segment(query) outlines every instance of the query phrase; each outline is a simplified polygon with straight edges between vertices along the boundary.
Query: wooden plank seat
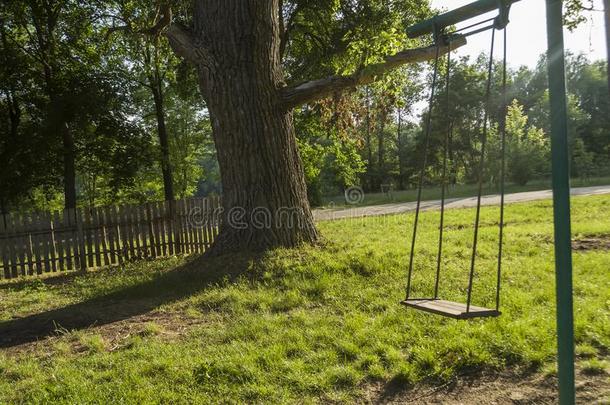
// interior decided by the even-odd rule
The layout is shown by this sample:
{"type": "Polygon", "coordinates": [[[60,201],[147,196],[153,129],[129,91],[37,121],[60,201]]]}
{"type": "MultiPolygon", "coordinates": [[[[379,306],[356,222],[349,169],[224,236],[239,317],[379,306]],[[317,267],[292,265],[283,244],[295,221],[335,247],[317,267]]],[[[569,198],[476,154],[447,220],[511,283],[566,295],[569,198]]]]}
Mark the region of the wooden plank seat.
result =
{"type": "Polygon", "coordinates": [[[468,312],[466,304],[438,299],[410,299],[400,302],[405,306],[431,313],[437,314],[456,319],[468,319],[480,317],[498,317],[501,313],[497,310],[471,305],[468,312]]]}

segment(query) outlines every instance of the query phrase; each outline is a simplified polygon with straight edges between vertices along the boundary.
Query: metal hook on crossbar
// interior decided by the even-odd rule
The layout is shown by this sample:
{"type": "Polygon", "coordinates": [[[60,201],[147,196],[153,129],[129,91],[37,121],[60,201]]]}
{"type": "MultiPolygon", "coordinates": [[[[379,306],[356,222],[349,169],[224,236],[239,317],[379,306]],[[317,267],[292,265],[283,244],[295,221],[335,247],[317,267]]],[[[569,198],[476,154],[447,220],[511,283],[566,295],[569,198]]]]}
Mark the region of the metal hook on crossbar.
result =
{"type": "Polygon", "coordinates": [[[494,20],[494,28],[498,30],[504,29],[508,25],[509,21],[509,16],[511,5],[512,3],[506,0],[498,0],[499,5],[498,6],[499,14],[494,20]]]}
{"type": "Polygon", "coordinates": [[[433,16],[431,20],[433,31],[432,30],[434,44],[438,47],[445,47],[450,46],[451,42],[452,41],[461,36],[457,35],[449,34],[446,32],[446,28],[437,22],[437,16],[433,16]]]}
{"type": "Polygon", "coordinates": [[[432,35],[433,33],[433,38],[434,44],[438,47],[442,46],[447,44],[448,41],[445,32],[444,28],[439,24],[437,20],[437,16],[433,16],[431,20],[433,30],[432,35]]]}

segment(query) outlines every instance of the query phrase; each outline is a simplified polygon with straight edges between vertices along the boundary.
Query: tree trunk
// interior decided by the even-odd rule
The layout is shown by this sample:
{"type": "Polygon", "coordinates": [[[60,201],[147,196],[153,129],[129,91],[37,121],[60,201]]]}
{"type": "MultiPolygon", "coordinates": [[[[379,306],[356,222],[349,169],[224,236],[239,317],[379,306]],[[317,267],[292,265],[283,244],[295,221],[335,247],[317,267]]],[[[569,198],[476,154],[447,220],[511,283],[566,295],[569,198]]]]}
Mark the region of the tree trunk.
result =
{"type": "Polygon", "coordinates": [[[604,0],[604,15],[606,23],[606,72],[608,76],[608,97],[610,97],[610,0],[604,0]]]}
{"type": "MultiPolygon", "coordinates": [[[[220,232],[209,254],[214,254],[246,249],[261,250],[279,246],[290,247],[303,243],[315,242],[318,237],[307,197],[304,175],[295,137],[291,109],[299,105],[321,99],[339,91],[372,82],[385,72],[405,64],[429,60],[440,53],[434,46],[407,50],[385,57],[383,62],[368,65],[347,76],[335,75],[289,87],[285,85],[281,63],[281,36],[278,0],[195,0],[193,31],[171,21],[171,8],[165,5],[162,20],[170,24],[165,32],[175,52],[197,66],[199,72],[200,86],[210,114],[223,187],[223,212],[220,232]]],[[[455,50],[467,42],[461,36],[452,42],[451,49],[455,50]]],[[[163,24],[158,24],[151,30],[154,34],[164,28],[163,24]]],[[[450,48],[444,44],[439,51],[445,54],[450,48]]]]}
{"type": "Polygon", "coordinates": [[[169,139],[165,120],[164,101],[163,92],[159,78],[154,78],[152,76],[148,79],[152,90],[155,107],[155,112],[157,123],[158,135],[161,152],[161,165],[164,188],[164,196],[166,201],[173,201],[174,199],[173,179],[169,148],[169,139]]]}
{"type": "MultiPolygon", "coordinates": [[[[16,140],[21,119],[21,110],[16,96],[15,85],[12,80],[8,80],[7,87],[4,92],[7,103],[10,126],[10,131],[11,139],[16,140]]],[[[1,38],[4,56],[3,61],[9,68],[13,66],[10,56],[9,47],[4,27],[0,27],[0,38],[1,38]]],[[[13,73],[14,69],[9,69],[9,77],[13,73]]]]}
{"type": "Polygon", "coordinates": [[[69,209],[76,207],[77,198],[76,191],[76,179],[75,156],[75,149],[73,135],[67,123],[63,122],[59,124],[63,142],[64,176],[64,186],[65,208],[69,209]]]}
{"type": "Polygon", "coordinates": [[[367,152],[366,177],[367,175],[368,190],[373,192],[374,188],[374,166],[372,149],[371,134],[371,121],[370,119],[371,109],[370,90],[367,86],[366,93],[366,124],[365,141],[367,152]]]}
{"type": "Polygon", "coordinates": [[[66,209],[75,208],[77,200],[76,191],[76,167],[75,163],[76,153],[73,134],[68,125],[69,121],[67,117],[70,115],[61,99],[57,78],[59,69],[57,62],[55,31],[60,8],[53,14],[46,3],[31,2],[30,6],[32,13],[32,23],[35,29],[38,43],[38,56],[42,63],[42,71],[50,104],[50,114],[49,121],[54,132],[62,140],[64,171],[64,203],[66,209]]]}
{"type": "Polygon", "coordinates": [[[51,107],[49,111],[51,123],[51,127],[54,133],[61,138],[62,143],[63,165],[64,205],[66,209],[76,208],[77,203],[76,182],[76,152],[74,139],[74,135],[69,126],[69,122],[66,118],[67,113],[66,108],[60,97],[54,92],[53,82],[49,80],[49,95],[51,107]]]}
{"type": "Polygon", "coordinates": [[[404,190],[404,173],[403,150],[402,127],[402,116],[401,112],[403,112],[399,106],[398,111],[397,138],[398,163],[398,170],[399,176],[398,183],[398,187],[400,190],[404,190]]]}
{"type": "Polygon", "coordinates": [[[17,141],[19,127],[21,120],[21,112],[19,104],[14,95],[15,93],[12,88],[5,92],[5,97],[7,101],[9,119],[10,127],[10,140],[17,141]]]}
{"type": "Polygon", "coordinates": [[[377,169],[375,179],[376,177],[376,186],[375,191],[380,192],[381,190],[381,185],[384,184],[386,175],[385,164],[385,140],[384,135],[387,115],[384,109],[379,114],[378,119],[379,119],[377,136],[378,146],[377,169]]]}
{"type": "Polygon", "coordinates": [[[196,1],[195,18],[195,36],[209,44],[209,51],[214,57],[214,63],[200,68],[200,86],[210,113],[223,186],[222,203],[224,210],[220,233],[211,254],[240,250],[262,250],[278,246],[291,247],[304,242],[313,242],[318,239],[307,197],[305,181],[295,137],[291,110],[283,107],[278,89],[284,86],[279,51],[279,29],[277,0],[225,0],[221,7],[209,0],[196,1]]]}

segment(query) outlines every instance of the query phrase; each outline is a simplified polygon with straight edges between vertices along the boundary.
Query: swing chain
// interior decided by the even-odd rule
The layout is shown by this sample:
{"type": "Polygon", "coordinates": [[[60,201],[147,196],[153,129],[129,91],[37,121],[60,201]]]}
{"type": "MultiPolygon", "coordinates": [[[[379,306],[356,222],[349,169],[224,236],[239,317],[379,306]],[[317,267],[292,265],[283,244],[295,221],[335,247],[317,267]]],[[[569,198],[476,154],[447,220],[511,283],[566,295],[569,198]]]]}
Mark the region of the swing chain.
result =
{"type": "Polygon", "coordinates": [[[468,281],[467,296],[465,311],[456,316],[461,319],[479,316],[499,316],[503,244],[505,189],[506,117],[507,93],[507,39],[506,28],[509,21],[510,0],[499,0],[499,13],[497,17],[483,21],[447,34],[444,27],[439,26],[436,16],[432,21],[434,42],[436,49],[428,112],[425,120],[423,161],[420,173],[409,261],[405,304],[427,311],[452,316],[443,306],[456,304],[438,299],[443,247],[443,239],[448,157],[453,129],[449,114],[450,92],[451,40],[459,35],[464,37],[492,29],[485,95],[485,108],[481,138],[481,148],[478,177],[478,188],[473,240],[468,281]],[[478,244],[484,174],[488,136],[488,130],[490,125],[492,76],[494,72],[494,58],[495,30],[503,30],[504,42],[501,91],[502,95],[502,112],[499,124],[499,130],[501,141],[501,155],[500,192],[501,196],[499,230],[499,243],[497,261],[496,288],[496,301],[495,310],[487,310],[478,307],[474,310],[475,315],[471,315],[471,305],[478,244]],[[448,51],[445,84],[445,111],[448,121],[445,130],[441,192],[441,209],[439,229],[439,239],[433,301],[443,301],[437,308],[427,308],[416,301],[427,301],[428,299],[416,299],[409,301],[410,297],[415,249],[425,171],[430,143],[431,124],[434,106],[434,100],[439,70],[439,56],[441,46],[448,46],[448,51]],[[492,21],[492,24],[464,34],[456,34],[461,31],[492,21]]]}
{"type": "Polygon", "coordinates": [[[424,148],[420,174],[419,175],[417,199],[411,244],[407,281],[406,294],[406,300],[408,300],[410,296],[415,247],[418,228],[418,224],[422,197],[422,190],[424,181],[425,171],[427,164],[427,158],[429,149],[432,120],[435,92],[437,82],[439,66],[440,46],[437,44],[435,53],[432,84],[430,93],[428,113],[426,117],[426,122],[424,134],[424,148]]]}

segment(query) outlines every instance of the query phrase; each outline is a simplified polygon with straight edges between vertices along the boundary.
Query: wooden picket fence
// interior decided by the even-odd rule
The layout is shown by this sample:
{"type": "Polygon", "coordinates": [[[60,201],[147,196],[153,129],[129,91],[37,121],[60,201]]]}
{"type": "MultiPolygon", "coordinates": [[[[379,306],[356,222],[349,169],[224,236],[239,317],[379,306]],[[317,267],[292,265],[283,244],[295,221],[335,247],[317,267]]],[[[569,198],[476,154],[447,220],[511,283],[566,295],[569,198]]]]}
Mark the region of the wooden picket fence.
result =
{"type": "Polygon", "coordinates": [[[194,198],[170,202],[149,203],[142,205],[129,205],[110,207],[67,209],[62,212],[0,215],[0,278],[12,278],[75,270],[85,271],[89,269],[122,263],[139,259],[169,256],[184,253],[202,253],[210,246],[218,232],[220,217],[220,200],[215,198],[194,198]]]}

